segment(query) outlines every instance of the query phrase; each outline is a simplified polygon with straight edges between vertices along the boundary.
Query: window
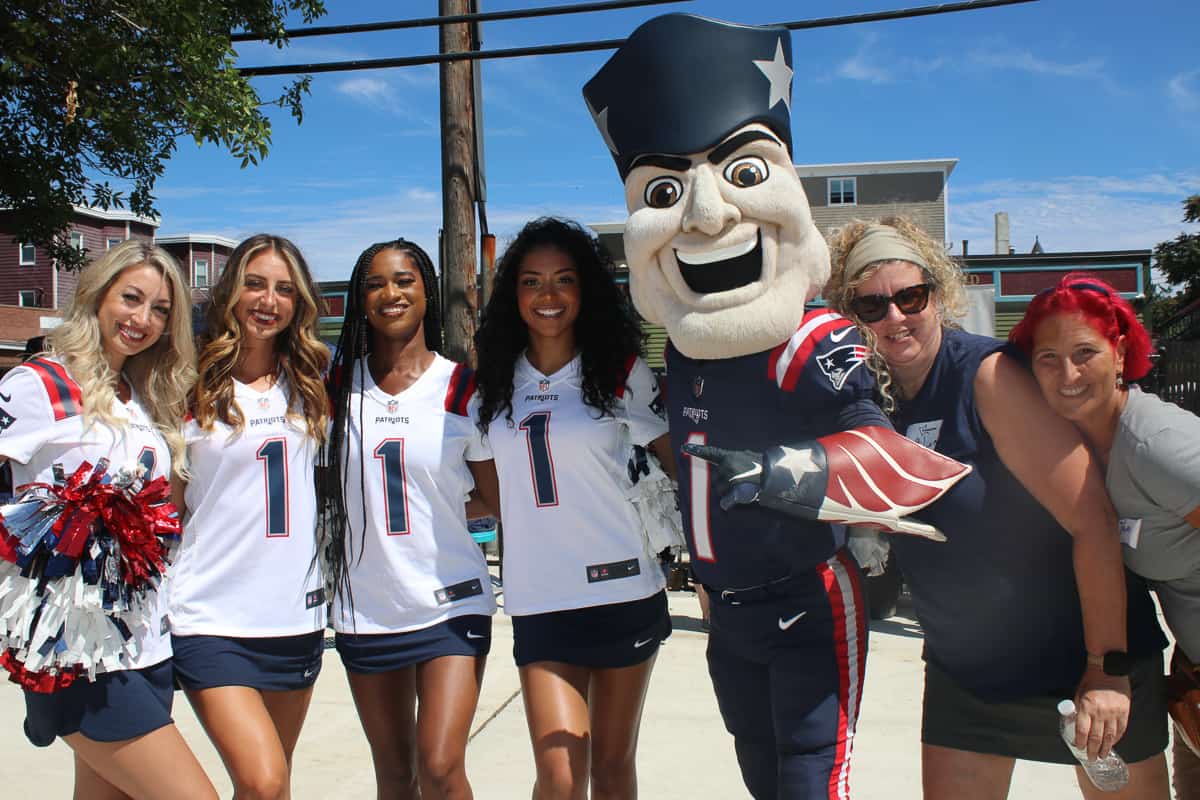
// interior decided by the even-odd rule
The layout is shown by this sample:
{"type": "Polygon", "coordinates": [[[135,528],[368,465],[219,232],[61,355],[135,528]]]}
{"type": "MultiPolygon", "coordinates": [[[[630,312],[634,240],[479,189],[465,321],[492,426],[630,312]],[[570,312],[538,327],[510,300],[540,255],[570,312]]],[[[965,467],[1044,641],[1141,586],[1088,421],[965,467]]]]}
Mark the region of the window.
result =
{"type": "Polygon", "coordinates": [[[856,178],[829,178],[828,183],[828,205],[856,205],[856,178]]]}
{"type": "Polygon", "coordinates": [[[36,250],[35,245],[31,242],[25,242],[20,244],[20,251],[19,264],[22,266],[30,266],[36,264],[36,250]]]}
{"type": "Polygon", "coordinates": [[[209,286],[209,263],[207,259],[195,259],[194,264],[194,286],[203,288],[209,286]]]}
{"type": "Polygon", "coordinates": [[[106,241],[106,249],[110,249],[115,246],[120,244],[125,240],[120,237],[108,237],[106,241]]]}
{"type": "Polygon", "coordinates": [[[38,299],[39,291],[35,289],[33,290],[19,290],[19,306],[26,307],[40,307],[38,299]]]}
{"type": "Polygon", "coordinates": [[[71,231],[70,238],[71,247],[82,253],[85,248],[84,236],[83,233],[76,231],[71,231]]]}

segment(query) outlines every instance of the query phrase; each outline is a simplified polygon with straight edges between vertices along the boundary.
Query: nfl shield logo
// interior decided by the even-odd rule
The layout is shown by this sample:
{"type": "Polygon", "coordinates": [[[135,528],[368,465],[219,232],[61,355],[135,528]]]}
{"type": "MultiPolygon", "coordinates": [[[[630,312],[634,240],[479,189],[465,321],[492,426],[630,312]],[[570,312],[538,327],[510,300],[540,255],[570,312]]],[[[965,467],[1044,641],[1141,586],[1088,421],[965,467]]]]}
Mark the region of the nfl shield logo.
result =
{"type": "Polygon", "coordinates": [[[387,403],[387,410],[389,414],[394,414],[398,409],[398,401],[394,399],[390,399],[387,403]]]}
{"type": "Polygon", "coordinates": [[[700,375],[693,378],[692,387],[692,392],[695,398],[701,397],[704,386],[704,380],[700,375]]]}
{"type": "Polygon", "coordinates": [[[550,386],[549,380],[545,379],[541,379],[539,382],[539,392],[544,393],[548,391],[550,386]]]}
{"type": "Polygon", "coordinates": [[[265,397],[260,397],[257,402],[260,409],[267,410],[270,406],[270,402],[269,398],[265,397]]]}

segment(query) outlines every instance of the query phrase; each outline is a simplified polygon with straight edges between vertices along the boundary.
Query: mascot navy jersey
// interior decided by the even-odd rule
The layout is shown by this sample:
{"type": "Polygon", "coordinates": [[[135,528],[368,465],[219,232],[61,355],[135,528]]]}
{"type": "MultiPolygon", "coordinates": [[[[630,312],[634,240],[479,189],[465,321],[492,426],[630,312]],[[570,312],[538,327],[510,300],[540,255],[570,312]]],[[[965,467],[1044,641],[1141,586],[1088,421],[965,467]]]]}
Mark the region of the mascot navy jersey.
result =
{"type": "Polygon", "coordinates": [[[362,634],[388,633],[420,629],[463,614],[489,615],[496,609],[485,559],[467,529],[465,501],[474,484],[465,461],[490,458],[481,443],[481,434],[467,411],[475,380],[470,369],[438,356],[417,381],[396,396],[387,393],[375,383],[362,358],[354,370],[345,440],[346,556],[353,588],[353,614],[348,603],[334,603],[333,625],[338,632],[362,634]]]}
{"type": "Polygon", "coordinates": [[[628,461],[632,444],[644,445],[666,433],[666,423],[660,415],[661,400],[653,374],[641,359],[632,359],[623,390],[618,393],[612,415],[602,415],[582,402],[580,356],[551,376],[542,375],[522,354],[514,369],[511,428],[503,414],[490,422],[486,440],[494,454],[499,478],[505,538],[505,613],[525,615],[630,601],[650,596],[666,585],[659,565],[645,553],[638,514],[626,494],[628,461]]]}
{"type": "Polygon", "coordinates": [[[183,546],[172,576],[171,623],[174,634],[252,637],[290,636],[308,633],[325,627],[325,606],[320,569],[314,568],[316,511],[315,486],[316,443],[307,433],[303,417],[288,411],[288,381],[281,375],[278,383],[261,393],[235,380],[234,397],[246,423],[239,433],[217,419],[212,430],[203,431],[193,419],[184,426],[191,475],[186,489],[183,546]]]}
{"type": "MultiPolygon", "coordinates": [[[[780,442],[799,441],[865,425],[890,425],[873,401],[874,381],[865,364],[867,350],[852,322],[832,312],[820,310],[806,314],[794,336],[773,350],[729,359],[695,360],[682,355],[669,345],[666,351],[670,432],[675,453],[687,442],[743,450],[761,451],[780,442]]],[[[693,569],[703,584],[722,590],[760,585],[812,567],[830,558],[844,543],[843,529],[823,523],[802,521],[756,505],[740,505],[724,511],[711,485],[710,466],[701,459],[683,456],[679,466],[680,504],[688,536],[693,569]]]]}

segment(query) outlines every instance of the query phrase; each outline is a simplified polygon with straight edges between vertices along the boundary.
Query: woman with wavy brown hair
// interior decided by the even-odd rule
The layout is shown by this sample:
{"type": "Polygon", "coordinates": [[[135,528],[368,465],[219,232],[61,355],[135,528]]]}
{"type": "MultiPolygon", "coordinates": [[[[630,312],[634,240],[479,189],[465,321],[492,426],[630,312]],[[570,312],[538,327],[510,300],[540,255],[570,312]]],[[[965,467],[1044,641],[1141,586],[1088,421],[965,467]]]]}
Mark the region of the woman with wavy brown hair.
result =
{"type": "Polygon", "coordinates": [[[277,236],[258,234],[237,245],[213,290],[190,420],[185,430],[190,476],[179,505],[184,517],[183,547],[174,571],[171,616],[176,676],[224,761],[238,797],[284,798],[289,797],[291,760],[321,664],[327,605],[317,564],[315,458],[325,437],[328,414],[322,375],[329,362],[328,349],[318,340],[319,295],[306,263],[294,243],[277,236]]]}

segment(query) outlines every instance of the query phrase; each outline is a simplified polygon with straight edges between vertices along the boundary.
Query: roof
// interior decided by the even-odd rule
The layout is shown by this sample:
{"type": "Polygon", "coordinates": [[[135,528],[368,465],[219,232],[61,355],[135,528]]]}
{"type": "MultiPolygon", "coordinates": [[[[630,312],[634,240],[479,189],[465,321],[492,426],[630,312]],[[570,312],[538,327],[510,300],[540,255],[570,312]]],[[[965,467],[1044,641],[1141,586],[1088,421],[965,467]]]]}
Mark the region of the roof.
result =
{"type": "Polygon", "coordinates": [[[160,235],[155,235],[155,243],[159,245],[170,244],[195,244],[224,246],[232,249],[239,243],[233,239],[215,234],[195,233],[184,233],[186,234],[160,235]]]}
{"type": "Polygon", "coordinates": [[[855,162],[824,164],[796,164],[795,167],[800,177],[818,177],[855,176],[885,174],[901,174],[927,172],[943,172],[948,180],[958,161],[955,157],[950,159],[930,159],[895,161],[855,162]]]}
{"type": "Polygon", "coordinates": [[[75,213],[107,221],[136,222],[148,225],[157,228],[160,223],[160,219],[156,217],[145,217],[128,211],[117,209],[101,209],[78,205],[73,206],[75,213]]]}

